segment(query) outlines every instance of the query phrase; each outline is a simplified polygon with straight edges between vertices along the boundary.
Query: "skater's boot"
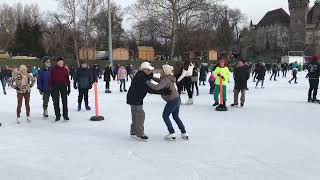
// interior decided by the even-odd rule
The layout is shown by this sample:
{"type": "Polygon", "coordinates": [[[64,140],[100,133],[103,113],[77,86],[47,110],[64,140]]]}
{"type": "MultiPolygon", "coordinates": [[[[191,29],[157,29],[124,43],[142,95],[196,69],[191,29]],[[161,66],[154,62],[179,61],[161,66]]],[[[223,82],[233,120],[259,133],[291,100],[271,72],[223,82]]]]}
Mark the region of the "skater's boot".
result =
{"type": "Polygon", "coordinates": [[[197,92],[196,95],[199,96],[199,92],[197,92]]]}
{"type": "Polygon", "coordinates": [[[127,92],[126,88],[124,91],[125,92],[127,92]]]}
{"type": "Polygon", "coordinates": [[[3,92],[5,96],[7,94],[8,93],[4,90],[3,92]]]}
{"type": "Polygon", "coordinates": [[[223,106],[226,107],[226,101],[223,101],[223,106]]]}
{"type": "Polygon", "coordinates": [[[144,141],[148,140],[148,136],[144,135],[137,135],[137,138],[140,140],[144,141]]]}
{"type": "Polygon", "coordinates": [[[291,81],[287,81],[290,83],[291,85],[291,81]]]}
{"type": "Polygon", "coordinates": [[[79,102],[77,110],[80,111],[81,111],[81,104],[79,102]]]}
{"type": "Polygon", "coordinates": [[[169,134],[165,136],[164,135],[164,140],[170,141],[175,140],[176,140],[176,138],[175,133],[171,133],[173,134],[169,134]]]}
{"type": "Polygon", "coordinates": [[[56,116],[55,120],[53,121],[56,122],[60,121],[60,116],[56,116]]]}
{"type": "Polygon", "coordinates": [[[308,102],[312,102],[312,100],[310,96],[308,99],[308,102]]]}
{"type": "Polygon", "coordinates": [[[193,99],[191,98],[189,98],[187,102],[186,101],[185,105],[192,105],[193,103],[193,99]]]}
{"type": "Polygon", "coordinates": [[[92,108],[88,105],[85,106],[87,107],[85,107],[87,111],[90,111],[91,109],[92,108]]]}
{"type": "Polygon", "coordinates": [[[48,118],[48,111],[46,110],[44,110],[43,115],[45,118],[48,118]]]}
{"type": "Polygon", "coordinates": [[[238,103],[235,103],[231,104],[231,108],[232,107],[238,106],[238,103]]]}
{"type": "Polygon", "coordinates": [[[219,104],[219,102],[218,101],[214,101],[216,102],[212,105],[214,106],[218,106],[219,104]]]}
{"type": "Polygon", "coordinates": [[[26,122],[31,123],[31,119],[28,115],[27,120],[28,121],[26,122]]]}
{"type": "Polygon", "coordinates": [[[67,121],[71,120],[70,119],[67,115],[65,117],[64,115],[64,120],[67,121]]]}
{"type": "Polygon", "coordinates": [[[187,134],[185,133],[181,133],[181,138],[185,140],[189,140],[189,138],[187,134]]]}
{"type": "Polygon", "coordinates": [[[18,125],[19,124],[21,123],[20,118],[21,117],[17,117],[16,121],[18,125]]]}
{"type": "Polygon", "coordinates": [[[241,107],[244,107],[244,103],[241,103],[241,107]]]}

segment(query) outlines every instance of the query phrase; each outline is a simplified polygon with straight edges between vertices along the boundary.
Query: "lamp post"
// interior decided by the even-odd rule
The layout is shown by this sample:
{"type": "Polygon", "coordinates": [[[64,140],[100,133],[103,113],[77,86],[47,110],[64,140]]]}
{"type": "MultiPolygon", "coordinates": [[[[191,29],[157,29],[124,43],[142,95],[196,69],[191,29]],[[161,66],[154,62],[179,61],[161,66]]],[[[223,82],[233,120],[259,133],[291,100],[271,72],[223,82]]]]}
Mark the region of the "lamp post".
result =
{"type": "Polygon", "coordinates": [[[110,0],[108,0],[108,29],[109,29],[108,33],[109,51],[109,61],[112,67],[113,65],[113,61],[112,57],[113,59],[112,52],[112,35],[111,22],[112,18],[111,17],[111,7],[110,0]]]}

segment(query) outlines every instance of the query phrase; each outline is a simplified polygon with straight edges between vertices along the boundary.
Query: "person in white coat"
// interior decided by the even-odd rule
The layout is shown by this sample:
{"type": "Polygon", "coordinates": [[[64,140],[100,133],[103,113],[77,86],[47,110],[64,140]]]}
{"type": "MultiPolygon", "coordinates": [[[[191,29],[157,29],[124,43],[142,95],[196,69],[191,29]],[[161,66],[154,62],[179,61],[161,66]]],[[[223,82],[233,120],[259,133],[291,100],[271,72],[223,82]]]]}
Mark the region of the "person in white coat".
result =
{"type": "Polygon", "coordinates": [[[192,105],[193,103],[193,93],[191,88],[192,84],[192,82],[191,77],[193,73],[194,65],[188,60],[187,59],[184,63],[183,70],[181,75],[178,79],[177,81],[178,87],[178,91],[180,95],[184,86],[187,90],[188,94],[188,98],[189,98],[185,105],[192,105]]]}

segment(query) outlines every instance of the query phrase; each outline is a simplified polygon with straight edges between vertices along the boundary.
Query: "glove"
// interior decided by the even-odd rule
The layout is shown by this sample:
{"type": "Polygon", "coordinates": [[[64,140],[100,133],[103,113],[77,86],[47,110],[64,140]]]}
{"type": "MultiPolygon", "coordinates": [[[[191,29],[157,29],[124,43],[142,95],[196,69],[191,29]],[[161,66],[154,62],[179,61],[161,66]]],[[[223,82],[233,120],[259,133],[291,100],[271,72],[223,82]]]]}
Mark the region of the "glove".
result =
{"type": "Polygon", "coordinates": [[[43,92],[39,90],[39,92],[42,96],[43,94],[43,92]]]}
{"type": "Polygon", "coordinates": [[[89,84],[88,88],[91,89],[92,89],[92,84],[89,84]]]}
{"type": "Polygon", "coordinates": [[[219,77],[223,80],[225,80],[224,76],[219,77]]]}
{"type": "Polygon", "coordinates": [[[77,89],[78,88],[76,84],[74,84],[74,89],[77,89]]]}
{"type": "Polygon", "coordinates": [[[222,74],[218,73],[217,76],[220,77],[221,75],[222,74]]]}

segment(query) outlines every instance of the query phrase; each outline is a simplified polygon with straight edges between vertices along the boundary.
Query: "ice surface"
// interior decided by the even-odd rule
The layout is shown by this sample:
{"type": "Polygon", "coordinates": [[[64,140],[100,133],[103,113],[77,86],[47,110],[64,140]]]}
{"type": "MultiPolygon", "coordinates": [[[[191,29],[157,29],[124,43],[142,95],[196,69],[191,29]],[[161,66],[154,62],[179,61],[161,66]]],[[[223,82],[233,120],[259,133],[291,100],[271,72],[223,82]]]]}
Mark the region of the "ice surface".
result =
{"type": "MultiPolygon", "coordinates": [[[[115,80],[111,83],[113,94],[104,94],[104,82],[99,82],[100,110],[106,120],[101,122],[92,122],[88,120],[95,112],[77,111],[77,93],[74,89],[69,99],[69,108],[71,121],[67,123],[60,122],[55,124],[51,122],[54,118],[52,100],[49,107],[49,119],[42,119],[42,102],[37,90],[33,89],[31,97],[32,124],[27,124],[23,108],[22,125],[15,124],[16,94],[13,89],[9,89],[7,97],[0,93],[0,121],[3,125],[0,129],[0,180],[141,180],[318,180],[320,176],[320,133],[319,104],[310,104],[306,102],[307,97],[308,83],[304,73],[299,73],[299,85],[288,84],[289,77],[285,79],[281,78],[276,82],[266,80],[264,89],[255,89],[250,79],[245,108],[229,108],[229,112],[216,112],[212,106],[214,98],[208,94],[209,87],[200,86],[200,97],[194,97],[194,106],[181,106],[180,114],[190,137],[190,141],[184,141],[179,138],[174,142],[163,141],[163,136],[168,133],[162,118],[162,112],[165,102],[157,95],[148,95],[144,102],[146,114],[145,132],[151,138],[147,143],[134,140],[129,137],[129,128],[131,120],[130,108],[126,103],[126,94],[119,92],[119,85],[115,80]]],[[[232,104],[233,98],[232,91],[233,83],[228,86],[228,104],[232,104]]],[[[93,107],[93,95],[90,91],[90,102],[93,107]]],[[[188,96],[182,95],[182,102],[186,101],[188,96]]],[[[173,122],[178,135],[178,130],[173,122]]]]}

